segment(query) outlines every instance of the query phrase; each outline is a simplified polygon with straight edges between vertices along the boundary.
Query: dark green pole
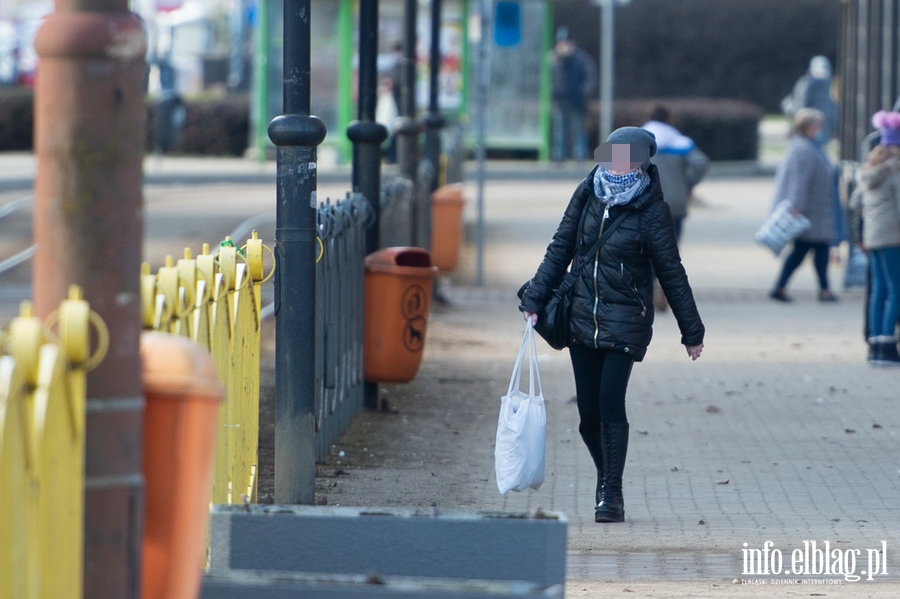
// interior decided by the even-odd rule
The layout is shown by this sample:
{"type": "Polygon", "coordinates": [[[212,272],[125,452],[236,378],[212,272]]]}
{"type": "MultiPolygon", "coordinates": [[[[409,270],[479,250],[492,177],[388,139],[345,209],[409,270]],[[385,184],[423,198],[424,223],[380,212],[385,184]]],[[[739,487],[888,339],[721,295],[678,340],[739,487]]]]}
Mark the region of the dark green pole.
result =
{"type": "Polygon", "coordinates": [[[317,146],[325,139],[326,129],[321,120],[310,114],[310,0],[284,0],[284,114],[275,118],[268,127],[269,137],[277,147],[276,270],[275,314],[276,318],[276,409],[275,452],[275,502],[283,504],[313,504],[315,492],[315,346],[317,219],[316,192],[317,146]]]}
{"type": "Polygon", "coordinates": [[[445,119],[439,110],[439,77],[441,61],[440,34],[441,24],[442,0],[431,0],[431,35],[429,73],[429,110],[424,122],[426,131],[425,137],[424,152],[426,171],[428,178],[428,200],[425,204],[420,223],[421,229],[430,233],[425,238],[428,244],[420,246],[430,250],[431,213],[430,206],[430,193],[437,189],[439,181],[441,147],[440,132],[445,124],[445,119]]]}
{"type": "Polygon", "coordinates": [[[423,129],[422,125],[416,118],[416,45],[417,0],[404,0],[403,36],[403,55],[401,59],[401,73],[400,116],[396,126],[398,164],[401,175],[412,181],[414,188],[414,199],[411,218],[412,226],[411,237],[413,245],[421,245],[422,232],[419,230],[420,200],[421,191],[418,176],[420,158],[419,137],[423,129]]]}
{"type": "MultiPolygon", "coordinates": [[[[375,219],[366,231],[366,255],[379,249],[381,166],[381,144],[387,137],[387,128],[375,120],[377,98],[378,0],[361,0],[359,31],[360,46],[359,51],[359,96],[358,119],[350,124],[347,130],[347,136],[353,143],[353,168],[352,181],[354,189],[360,192],[369,202],[375,212],[375,219]]],[[[373,409],[378,408],[377,383],[365,383],[364,394],[364,406],[373,409]]]]}

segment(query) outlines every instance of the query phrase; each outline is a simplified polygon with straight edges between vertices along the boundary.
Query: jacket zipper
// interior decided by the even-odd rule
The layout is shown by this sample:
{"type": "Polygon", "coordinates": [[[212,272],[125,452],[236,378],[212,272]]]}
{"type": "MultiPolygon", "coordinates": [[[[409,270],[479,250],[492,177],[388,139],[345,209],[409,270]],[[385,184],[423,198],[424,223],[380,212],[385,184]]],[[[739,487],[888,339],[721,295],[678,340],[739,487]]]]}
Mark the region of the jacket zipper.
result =
{"type": "MultiPolygon", "coordinates": [[[[646,304],[638,291],[634,285],[630,287],[635,294],[641,304],[642,308],[641,316],[646,316],[646,304]]],[[[620,262],[620,275],[622,279],[623,284],[625,283],[624,276],[624,262],[620,262]]]]}
{"type": "MultiPolygon", "coordinates": [[[[598,276],[599,252],[599,247],[595,256],[593,273],[594,293],[593,317],[595,328],[593,338],[595,349],[597,346],[597,341],[599,332],[599,328],[597,311],[599,302],[598,276]]],[[[606,205],[600,227],[598,238],[602,236],[606,223],[609,217],[609,205],[606,205]]]]}

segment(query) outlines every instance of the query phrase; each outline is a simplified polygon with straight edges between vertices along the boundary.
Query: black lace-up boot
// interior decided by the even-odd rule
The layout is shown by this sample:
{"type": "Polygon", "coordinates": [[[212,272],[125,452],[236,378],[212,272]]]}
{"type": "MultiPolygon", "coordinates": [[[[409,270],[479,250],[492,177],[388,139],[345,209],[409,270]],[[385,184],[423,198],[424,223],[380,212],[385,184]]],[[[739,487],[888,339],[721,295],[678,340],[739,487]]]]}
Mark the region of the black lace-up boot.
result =
{"type": "Polygon", "coordinates": [[[601,439],[601,433],[593,431],[584,431],[578,428],[584,442],[588,449],[597,470],[597,482],[595,496],[595,508],[601,501],[601,491],[604,477],[603,472],[603,455],[601,439]]]}
{"type": "Polygon", "coordinates": [[[630,425],[618,423],[601,423],[601,442],[604,474],[600,500],[595,510],[595,522],[624,522],[624,503],[622,491],[622,479],[626,458],[630,425]]]}

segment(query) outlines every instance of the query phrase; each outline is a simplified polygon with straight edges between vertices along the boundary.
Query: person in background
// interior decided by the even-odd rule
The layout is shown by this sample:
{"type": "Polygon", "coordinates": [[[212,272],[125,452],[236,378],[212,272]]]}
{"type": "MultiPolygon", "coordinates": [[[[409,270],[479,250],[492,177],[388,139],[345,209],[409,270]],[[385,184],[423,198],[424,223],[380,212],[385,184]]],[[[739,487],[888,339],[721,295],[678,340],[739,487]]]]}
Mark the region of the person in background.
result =
{"type": "Polygon", "coordinates": [[[591,57],[583,50],[576,45],[567,28],[559,28],[556,33],[556,42],[551,71],[552,91],[552,136],[551,159],[555,161],[562,161],[569,157],[581,161],[588,159],[588,141],[585,120],[587,103],[593,92],[596,82],[596,67],[591,57]]]}
{"type": "MultiPolygon", "coordinates": [[[[692,139],[684,135],[670,123],[671,114],[666,107],[659,105],[653,109],[649,120],[641,127],[654,134],[657,144],[657,154],[650,160],[657,165],[664,198],[671,211],[675,226],[676,240],[680,241],[684,219],[686,218],[693,188],[702,180],[708,170],[709,159],[696,145],[692,139]]],[[[654,304],[657,309],[663,311],[668,308],[665,297],[657,283],[654,294],[654,304]]]]}
{"type": "MultiPolygon", "coordinates": [[[[860,193],[854,175],[849,183],[847,192],[848,202],[847,228],[852,252],[858,251],[864,253],[862,249],[862,233],[862,201],[854,201],[853,196],[860,193]]],[[[866,136],[860,144],[857,169],[866,161],[869,154],[881,141],[881,131],[877,128],[866,136]]],[[[871,296],[871,277],[866,276],[865,280],[866,294],[865,304],[866,308],[863,331],[863,335],[866,342],[871,336],[868,325],[868,307],[871,296]]],[[[900,97],[897,97],[890,112],[900,112],[900,97]]]]}
{"type": "Polygon", "coordinates": [[[784,200],[790,200],[793,214],[801,214],[810,220],[811,226],[793,241],[793,250],[787,257],[775,286],[769,295],[772,299],[784,302],[792,301],[785,291],[789,279],[811,250],[814,254],[814,265],[820,287],[818,301],[831,302],[838,300],[829,289],[827,268],[829,260],[830,246],[834,239],[836,230],[836,216],[833,202],[835,185],[836,170],[829,160],[816,140],[821,130],[824,117],[819,110],[804,107],[795,114],[793,122],[793,135],[789,144],[785,160],[780,166],[776,178],[776,190],[773,206],[784,200]]]}
{"type": "Polygon", "coordinates": [[[395,131],[396,121],[399,116],[399,112],[394,93],[394,82],[390,75],[380,77],[376,106],[375,120],[386,127],[388,136],[382,146],[382,153],[386,162],[391,164],[396,163],[396,138],[395,131]]]}
{"type": "Polygon", "coordinates": [[[624,127],[613,131],[595,154],[598,163],[575,190],[534,277],[519,291],[519,309],[532,325],[571,264],[579,274],[574,286],[569,322],[570,337],[568,347],[574,373],[580,433],[596,466],[595,522],[620,522],[624,520],[622,481],[629,438],[629,427],[625,406],[626,390],[634,362],[643,360],[652,336],[654,312],[652,301],[654,272],[669,300],[681,332],[681,341],[692,361],[701,356],[705,331],[678,250],[670,209],[664,201],[657,168],[649,160],[657,150],[653,134],[639,127],[624,127]],[[591,254],[593,247],[602,239],[602,244],[591,254]]]}
{"type": "Polygon", "coordinates": [[[671,210],[675,226],[676,238],[680,240],[683,222],[687,215],[692,189],[704,178],[709,166],[709,159],[696,145],[692,139],[684,135],[670,123],[670,112],[666,107],[659,105],[653,109],[649,121],[641,127],[654,134],[658,147],[656,155],[650,161],[657,165],[664,197],[671,210]]]}
{"type": "Polygon", "coordinates": [[[880,140],[857,171],[856,180],[862,193],[853,195],[852,200],[856,205],[850,207],[862,210],[863,246],[869,252],[871,291],[868,304],[867,320],[869,353],[868,360],[872,366],[900,366],[896,332],[900,309],[900,113],[880,111],[873,116],[872,123],[880,131],[880,140]]]}
{"type": "Polygon", "coordinates": [[[837,133],[838,113],[838,107],[831,94],[832,78],[832,68],[831,63],[827,57],[819,55],[813,57],[810,61],[808,71],[798,79],[791,94],[782,100],[782,110],[792,121],[799,110],[805,108],[811,108],[819,110],[823,115],[822,126],[817,135],[816,140],[823,146],[833,139],[837,133]]]}
{"type": "MultiPolygon", "coordinates": [[[[830,60],[825,56],[817,55],[810,60],[807,72],[798,79],[791,94],[782,100],[782,110],[792,120],[800,109],[809,108],[818,110],[823,114],[822,126],[814,140],[826,152],[830,142],[836,137],[839,117],[838,106],[832,96],[832,68],[830,60]]],[[[835,213],[835,233],[830,246],[830,260],[836,263],[840,261],[840,246],[848,237],[844,208],[841,203],[838,178],[835,176],[832,197],[833,209],[835,213]]]]}

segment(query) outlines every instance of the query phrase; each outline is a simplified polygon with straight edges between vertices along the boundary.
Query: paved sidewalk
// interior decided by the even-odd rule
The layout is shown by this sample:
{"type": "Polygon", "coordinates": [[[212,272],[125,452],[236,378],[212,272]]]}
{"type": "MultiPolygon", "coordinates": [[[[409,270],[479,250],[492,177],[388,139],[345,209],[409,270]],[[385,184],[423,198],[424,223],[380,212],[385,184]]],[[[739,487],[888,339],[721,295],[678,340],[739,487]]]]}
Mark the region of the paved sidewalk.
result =
{"type": "MultiPolygon", "coordinates": [[[[787,556],[807,540],[863,551],[888,544],[888,585],[844,585],[855,594],[828,592],[829,596],[864,596],[859,589],[879,589],[873,596],[896,596],[900,522],[897,389],[900,372],[869,369],[863,359],[861,290],[841,290],[842,265],[832,265],[832,285],[843,300],[835,305],[815,302],[813,269],[807,264],[796,274],[789,290],[798,300],[792,305],[775,304],[764,297],[781,263],[750,239],[769,209],[772,178],[711,177],[697,189],[702,201],[686,222],[682,254],[708,331],[705,354],[694,364],[686,357],[671,314],[658,314],[654,340],[645,362],[635,367],[627,401],[633,436],[625,475],[626,523],[602,526],[592,523],[593,468],[578,436],[573,384],[566,354],[542,346],[541,365],[549,418],[546,483],[539,491],[499,496],[493,474],[493,446],[497,413],[523,329],[514,292],[535,270],[574,186],[583,174],[579,164],[551,170],[531,164],[491,164],[485,190],[485,287],[474,287],[476,186],[467,182],[466,241],[458,270],[451,276],[448,305],[436,305],[430,317],[424,360],[417,378],[409,384],[384,386],[389,410],[361,413],[320,469],[318,497],[327,504],[517,510],[541,508],[566,512],[570,520],[569,593],[572,597],[628,596],[669,597],[721,596],[741,574],[742,544],[761,549],[768,539],[787,556]],[[699,579],[713,582],[656,590],[650,586],[597,583],[636,579],[663,581],[699,579]]],[[[183,246],[220,239],[246,218],[275,212],[272,164],[166,158],[147,167],[145,256],[157,265],[167,253],[179,255],[183,246]]],[[[34,163],[28,155],[0,156],[0,202],[18,199],[27,190],[34,163]]],[[[318,197],[344,197],[346,172],[322,169],[318,197]]],[[[15,307],[5,299],[11,278],[1,280],[0,314],[15,307]]],[[[744,587],[750,597],[784,596],[761,587],[744,587]]],[[[27,278],[20,274],[10,297],[27,292],[27,278]]],[[[747,170],[733,165],[719,173],[734,175],[747,170]]]]}
{"type": "Polygon", "coordinates": [[[789,288],[798,300],[789,306],[769,301],[765,295],[781,263],[751,240],[753,233],[768,211],[771,189],[769,178],[705,182],[698,190],[704,204],[694,210],[686,226],[683,255],[708,332],[704,355],[694,364],[686,357],[671,313],[658,314],[654,340],[645,362],[635,367],[627,401],[632,436],[625,476],[626,522],[620,525],[596,525],[592,519],[593,466],[578,434],[573,382],[566,354],[541,345],[542,376],[548,411],[547,480],[541,490],[500,496],[495,485],[492,454],[497,412],[524,326],[516,309],[515,288],[533,273],[573,185],[499,183],[487,186],[486,288],[471,287],[473,248],[467,244],[449,305],[436,307],[431,316],[423,363],[417,378],[408,385],[384,386],[392,412],[363,412],[320,470],[318,496],[329,504],[409,506],[515,510],[545,509],[566,512],[570,522],[569,576],[573,580],[620,579],[740,579],[743,543],[760,550],[768,539],[788,557],[806,541],[865,552],[887,543],[890,576],[880,576],[896,582],[900,524],[897,388],[899,372],[868,368],[862,338],[862,291],[841,289],[842,265],[832,265],[832,285],[843,300],[836,304],[817,303],[811,265],[802,267],[789,288]]]}

